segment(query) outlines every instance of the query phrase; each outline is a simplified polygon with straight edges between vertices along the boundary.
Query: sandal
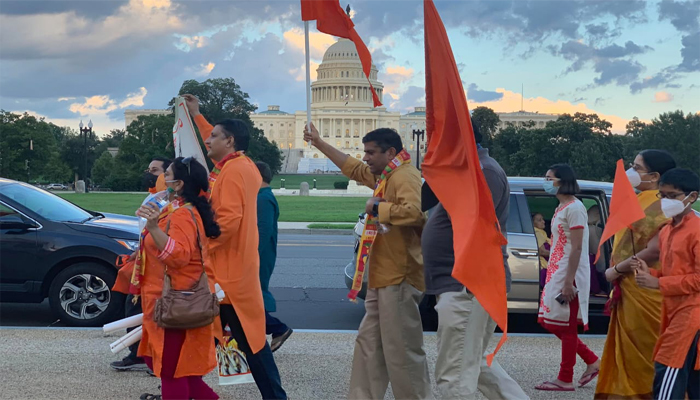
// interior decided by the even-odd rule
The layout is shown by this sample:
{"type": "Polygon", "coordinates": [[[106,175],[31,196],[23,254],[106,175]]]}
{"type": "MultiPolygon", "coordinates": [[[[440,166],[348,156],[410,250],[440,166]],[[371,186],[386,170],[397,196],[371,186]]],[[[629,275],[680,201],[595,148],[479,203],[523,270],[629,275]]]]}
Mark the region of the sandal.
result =
{"type": "Polygon", "coordinates": [[[600,371],[598,370],[593,372],[586,375],[582,376],[578,383],[579,383],[579,388],[583,387],[592,381],[598,376],[600,371]]]}
{"type": "Polygon", "coordinates": [[[570,388],[564,387],[558,384],[552,382],[546,381],[541,384],[535,387],[536,390],[545,391],[553,391],[568,392],[572,392],[576,390],[572,387],[570,388]]]}
{"type": "Polygon", "coordinates": [[[147,393],[145,393],[140,396],[140,400],[162,400],[162,396],[160,395],[155,395],[147,393]]]}

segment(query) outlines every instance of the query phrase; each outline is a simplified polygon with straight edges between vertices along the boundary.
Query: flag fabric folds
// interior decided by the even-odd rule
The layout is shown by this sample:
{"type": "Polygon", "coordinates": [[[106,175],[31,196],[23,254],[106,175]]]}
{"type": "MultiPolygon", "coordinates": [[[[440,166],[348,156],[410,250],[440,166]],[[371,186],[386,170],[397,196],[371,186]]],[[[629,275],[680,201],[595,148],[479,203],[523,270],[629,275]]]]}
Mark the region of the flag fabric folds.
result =
{"type": "Polygon", "coordinates": [[[429,143],[422,169],[425,179],[450,216],[453,225],[455,261],[452,275],[472,293],[504,333],[494,352],[486,358],[490,366],[495,354],[506,340],[508,314],[504,262],[501,247],[507,243],[500,229],[489,188],[481,170],[475,139],[463,86],[443,23],[432,0],[424,0],[425,35],[427,130],[429,143]]]}
{"type": "Polygon", "coordinates": [[[595,262],[599,260],[601,246],[618,232],[626,227],[630,227],[635,222],[642,219],[646,216],[640,204],[636,194],[627,176],[622,158],[617,163],[610,206],[610,211],[598,247],[595,262]]]}
{"type": "Polygon", "coordinates": [[[374,107],[380,107],[382,104],[378,96],[369,79],[371,68],[371,55],[367,47],[354,28],[354,24],[350,18],[342,9],[338,0],[301,0],[301,12],[303,21],[316,21],[316,26],[318,31],[331,35],[348,39],[355,43],[357,52],[362,64],[363,71],[368,80],[372,94],[374,107]]]}

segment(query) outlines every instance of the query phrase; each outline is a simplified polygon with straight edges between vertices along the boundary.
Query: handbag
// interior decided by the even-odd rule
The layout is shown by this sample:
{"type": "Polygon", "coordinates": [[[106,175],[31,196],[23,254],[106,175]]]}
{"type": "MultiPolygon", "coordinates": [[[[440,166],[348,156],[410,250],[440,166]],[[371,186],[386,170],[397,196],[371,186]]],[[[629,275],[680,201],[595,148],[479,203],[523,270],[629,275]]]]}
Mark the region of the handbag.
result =
{"type": "Polygon", "coordinates": [[[165,268],[162,295],[156,302],[154,314],[154,320],[159,327],[170,329],[192,329],[206,326],[212,323],[219,314],[219,303],[215,294],[211,292],[206,274],[200,236],[197,222],[192,211],[188,209],[191,214],[197,230],[197,243],[199,248],[202,271],[199,281],[189,290],[174,290],[171,285],[171,279],[167,272],[167,265],[165,268]]]}

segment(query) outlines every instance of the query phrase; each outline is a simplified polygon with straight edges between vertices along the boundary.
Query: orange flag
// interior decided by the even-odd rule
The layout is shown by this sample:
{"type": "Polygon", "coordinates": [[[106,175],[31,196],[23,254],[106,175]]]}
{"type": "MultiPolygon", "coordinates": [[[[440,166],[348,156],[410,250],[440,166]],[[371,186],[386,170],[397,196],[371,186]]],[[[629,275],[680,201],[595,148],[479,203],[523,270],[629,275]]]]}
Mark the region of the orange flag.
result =
{"type": "Polygon", "coordinates": [[[368,79],[373,99],[373,103],[374,107],[383,106],[378,96],[369,79],[371,68],[371,55],[368,49],[354,28],[354,24],[348,15],[341,8],[338,0],[301,0],[301,12],[303,21],[307,21],[316,20],[316,26],[319,31],[327,34],[348,39],[354,42],[359,57],[361,61],[364,73],[368,79]]]}
{"type": "Polygon", "coordinates": [[[597,251],[595,262],[597,262],[600,256],[600,249],[603,244],[621,230],[646,216],[638,200],[635,192],[627,176],[622,158],[617,163],[610,205],[610,212],[597,251]]]}
{"type": "Polygon", "coordinates": [[[507,243],[500,230],[490,191],[482,172],[464,90],[444,26],[432,0],[424,0],[425,21],[424,26],[425,38],[427,127],[429,146],[422,167],[424,178],[451,217],[454,235],[455,264],[452,275],[472,293],[504,333],[493,354],[486,359],[490,365],[495,354],[506,340],[508,311],[504,264],[501,246],[507,243]]]}

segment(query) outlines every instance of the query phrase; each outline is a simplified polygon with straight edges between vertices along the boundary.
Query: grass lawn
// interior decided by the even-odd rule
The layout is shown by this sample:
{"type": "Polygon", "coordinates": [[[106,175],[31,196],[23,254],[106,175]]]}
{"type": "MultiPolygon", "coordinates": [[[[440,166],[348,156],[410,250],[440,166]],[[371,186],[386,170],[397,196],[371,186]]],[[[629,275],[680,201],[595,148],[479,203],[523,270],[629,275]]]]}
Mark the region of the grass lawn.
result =
{"type": "Polygon", "coordinates": [[[696,201],[693,205],[693,208],[698,211],[700,212],[700,201],[696,201]]]}
{"type": "Polygon", "coordinates": [[[319,223],[314,223],[308,225],[309,230],[310,229],[317,229],[321,230],[328,229],[338,229],[349,230],[354,229],[355,225],[356,224],[341,224],[319,223]]]}
{"type": "MultiPolygon", "coordinates": [[[[352,197],[312,197],[290,196],[278,196],[277,199],[280,206],[280,222],[341,222],[356,223],[359,213],[364,210],[367,199],[352,197]]],[[[90,210],[128,215],[132,215],[148,194],[108,193],[90,193],[86,194],[66,193],[57,193],[58,195],[82,207],[90,210]]]]}
{"type": "Polygon", "coordinates": [[[313,179],[317,179],[317,189],[322,190],[330,190],[334,189],[334,182],[342,181],[343,182],[348,182],[348,178],[341,174],[335,175],[316,174],[314,175],[280,175],[274,176],[271,186],[275,189],[279,189],[281,187],[280,183],[281,179],[285,179],[285,188],[289,190],[299,190],[301,182],[306,182],[309,184],[309,188],[313,188],[313,179]]]}

